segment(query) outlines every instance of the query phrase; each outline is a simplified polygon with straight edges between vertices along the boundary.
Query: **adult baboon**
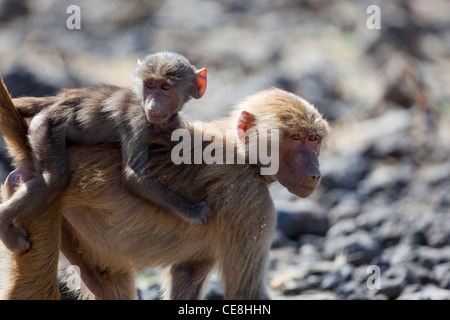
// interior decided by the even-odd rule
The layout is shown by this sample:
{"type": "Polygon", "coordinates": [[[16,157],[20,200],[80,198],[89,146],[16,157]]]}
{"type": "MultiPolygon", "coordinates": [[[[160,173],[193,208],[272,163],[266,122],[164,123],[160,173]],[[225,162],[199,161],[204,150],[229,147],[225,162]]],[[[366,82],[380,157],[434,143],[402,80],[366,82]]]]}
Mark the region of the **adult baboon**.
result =
{"type": "MultiPolygon", "coordinates": [[[[22,221],[30,232],[31,248],[26,254],[14,256],[10,285],[5,292],[8,299],[36,299],[58,298],[55,266],[47,261],[58,256],[58,250],[54,243],[60,236],[60,229],[54,228],[46,239],[33,239],[34,231],[63,209],[61,250],[70,261],[81,268],[81,277],[95,297],[101,299],[136,299],[134,277],[136,270],[151,267],[166,267],[163,297],[174,299],[199,299],[206,277],[217,267],[221,273],[225,299],[266,299],[265,278],[266,264],[276,221],[275,210],[267,187],[277,180],[291,192],[302,197],[309,196],[320,181],[318,158],[322,141],[329,129],[328,124],[312,105],[296,95],[277,89],[270,89],[253,95],[239,102],[229,117],[203,125],[203,132],[211,128],[234,131],[235,157],[242,151],[241,145],[247,143],[240,133],[253,128],[258,136],[265,130],[279,129],[279,172],[270,176],[261,175],[261,164],[223,164],[173,165],[170,152],[176,144],[168,135],[161,135],[151,142],[148,168],[150,173],[172,189],[192,201],[209,203],[213,214],[211,220],[202,227],[194,226],[165,213],[162,209],[125,190],[121,184],[121,149],[116,145],[84,146],[72,147],[68,149],[71,181],[69,186],[42,214],[42,218],[22,221]],[[29,285],[38,277],[46,279],[45,285],[29,285]],[[34,261],[29,264],[23,263],[28,257],[34,261]]],[[[200,133],[190,124],[185,122],[184,126],[193,136],[200,133]]],[[[9,186],[5,185],[4,190],[7,197],[9,186]]],[[[217,143],[219,136],[212,139],[217,143]]]]}

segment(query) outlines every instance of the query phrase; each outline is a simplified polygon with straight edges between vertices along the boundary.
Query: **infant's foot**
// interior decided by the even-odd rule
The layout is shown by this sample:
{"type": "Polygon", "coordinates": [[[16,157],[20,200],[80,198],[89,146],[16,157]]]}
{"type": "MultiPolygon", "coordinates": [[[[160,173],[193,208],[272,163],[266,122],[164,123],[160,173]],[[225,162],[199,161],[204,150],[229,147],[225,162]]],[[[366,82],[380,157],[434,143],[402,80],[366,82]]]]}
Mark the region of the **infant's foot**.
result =
{"type": "Polygon", "coordinates": [[[187,221],[193,224],[199,225],[203,225],[204,224],[212,217],[212,213],[210,207],[204,202],[200,202],[202,203],[198,203],[190,205],[188,211],[184,216],[187,221]]]}

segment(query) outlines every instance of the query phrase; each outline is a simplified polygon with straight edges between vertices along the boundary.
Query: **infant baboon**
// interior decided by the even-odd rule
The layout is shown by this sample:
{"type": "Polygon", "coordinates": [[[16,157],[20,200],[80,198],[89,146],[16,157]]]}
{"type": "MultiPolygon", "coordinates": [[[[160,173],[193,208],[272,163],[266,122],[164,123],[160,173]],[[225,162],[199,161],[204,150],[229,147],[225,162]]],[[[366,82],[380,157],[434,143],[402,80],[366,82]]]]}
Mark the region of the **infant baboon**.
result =
{"type": "Polygon", "coordinates": [[[178,110],[192,97],[198,99],[203,96],[207,85],[206,69],[197,70],[184,56],[173,53],[163,52],[147,56],[143,62],[139,61],[133,76],[133,90],[106,85],[81,89],[65,89],[56,96],[39,98],[27,97],[14,99],[14,104],[24,118],[34,117],[30,124],[29,142],[32,148],[33,162],[21,163],[16,173],[9,176],[11,183],[23,182],[10,199],[0,205],[0,237],[9,249],[18,253],[28,250],[30,245],[25,230],[14,225],[14,221],[28,217],[42,211],[69,183],[69,170],[66,152],[66,145],[77,144],[94,144],[120,142],[122,154],[122,174],[123,182],[127,189],[189,222],[202,223],[210,216],[210,208],[205,202],[193,203],[175,193],[152,177],[148,177],[145,170],[148,162],[148,144],[157,134],[177,128],[179,124],[178,110]]]}

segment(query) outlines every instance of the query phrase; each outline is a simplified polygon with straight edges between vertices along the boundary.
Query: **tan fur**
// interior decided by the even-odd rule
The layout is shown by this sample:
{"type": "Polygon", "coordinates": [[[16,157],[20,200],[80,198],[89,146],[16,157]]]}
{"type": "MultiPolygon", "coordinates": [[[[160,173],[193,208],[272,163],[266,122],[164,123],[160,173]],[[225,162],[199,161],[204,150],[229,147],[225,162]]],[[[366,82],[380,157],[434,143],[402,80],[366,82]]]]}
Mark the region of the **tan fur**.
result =
{"type": "Polygon", "coordinates": [[[292,93],[284,91],[281,93],[280,89],[272,88],[247,97],[241,100],[233,109],[232,116],[238,118],[239,114],[244,110],[253,114],[258,115],[256,118],[256,126],[261,130],[268,130],[276,128],[283,132],[292,132],[301,130],[316,134],[322,137],[326,137],[330,129],[328,122],[324,120],[322,116],[313,105],[304,99],[292,93]]]}
{"type": "MultiPolygon", "coordinates": [[[[180,299],[200,299],[204,281],[215,266],[221,272],[225,299],[262,299],[267,297],[265,286],[265,271],[276,220],[275,210],[268,189],[268,183],[275,181],[260,175],[259,165],[204,165],[172,165],[170,152],[175,143],[163,134],[152,141],[148,167],[150,173],[190,200],[209,202],[213,213],[211,221],[200,227],[186,223],[166,213],[157,207],[126,191],[121,184],[121,159],[120,148],[116,145],[108,145],[72,147],[68,150],[69,156],[71,183],[54,203],[55,208],[64,207],[62,251],[71,262],[80,266],[83,279],[98,299],[126,299],[135,298],[134,277],[136,271],[148,267],[167,267],[164,285],[165,298],[180,299]]],[[[42,247],[33,246],[28,253],[14,257],[21,269],[15,269],[11,278],[17,283],[23,281],[22,290],[29,290],[26,297],[47,298],[39,286],[27,285],[23,283],[39,277],[53,284],[56,277],[54,266],[38,259],[32,266],[19,263],[30,254],[47,255],[43,250],[44,245],[53,246],[53,258],[58,255],[57,247],[47,239],[42,239],[42,247]]],[[[279,112],[280,101],[284,101],[283,108],[295,105],[299,114],[318,111],[307,111],[297,98],[281,90],[260,92],[239,107],[251,110],[262,126],[272,122],[279,112]],[[265,97],[263,107],[252,103],[259,103],[258,94],[265,97]]],[[[215,127],[220,123],[220,130],[236,129],[237,115],[209,124],[215,127]]],[[[7,297],[16,297],[22,293],[15,285],[13,290],[6,291],[7,297]]],[[[62,226],[52,218],[44,217],[57,226],[62,226]]],[[[184,125],[193,133],[194,129],[188,123],[184,125]]],[[[31,225],[29,230],[32,235],[36,226],[31,225]]],[[[53,230],[51,237],[56,236],[59,231],[53,230]]],[[[315,117],[306,117],[305,124],[309,121],[315,117]]],[[[58,214],[50,209],[49,214],[58,214]]]]}
{"type": "MultiPolygon", "coordinates": [[[[25,255],[18,257],[7,250],[0,241],[0,299],[21,300],[30,300],[39,299],[56,300],[60,299],[60,294],[58,288],[58,282],[56,277],[58,266],[58,255],[55,254],[55,248],[60,247],[62,209],[56,201],[48,207],[48,209],[38,213],[33,219],[28,219],[23,221],[23,227],[34,231],[30,234],[30,240],[33,244],[32,249],[25,255]],[[45,266],[46,277],[40,277],[41,272],[43,272],[43,266],[45,266]],[[30,289],[30,287],[40,288],[35,291],[30,289]],[[24,270],[28,276],[23,275],[24,270]],[[54,277],[48,275],[55,275],[54,277]]],[[[14,191],[9,188],[7,184],[2,186],[1,191],[1,196],[3,201],[9,199],[14,191]]],[[[19,119],[15,124],[11,123],[13,127],[19,128],[22,125],[19,119]]],[[[1,94],[7,92],[3,85],[0,89],[1,94]]],[[[0,104],[4,102],[3,98],[0,98],[0,104]]]]}
{"type": "Polygon", "coordinates": [[[18,114],[2,78],[0,78],[0,106],[5,109],[5,115],[0,114],[0,129],[3,134],[9,154],[13,157],[13,166],[17,168],[20,164],[29,163],[31,166],[33,161],[31,154],[31,149],[28,143],[27,135],[28,125],[26,121],[18,114]]]}

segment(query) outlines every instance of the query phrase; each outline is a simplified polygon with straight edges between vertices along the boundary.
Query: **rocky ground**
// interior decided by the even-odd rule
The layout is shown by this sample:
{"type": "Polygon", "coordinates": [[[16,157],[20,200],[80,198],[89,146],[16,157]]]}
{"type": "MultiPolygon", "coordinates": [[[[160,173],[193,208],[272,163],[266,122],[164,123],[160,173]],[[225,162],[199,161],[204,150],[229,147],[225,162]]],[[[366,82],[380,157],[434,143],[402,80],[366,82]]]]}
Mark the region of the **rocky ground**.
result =
{"type": "MultiPolygon", "coordinates": [[[[331,123],[333,132],[321,157],[323,176],[320,190],[309,200],[299,199],[277,185],[271,188],[278,213],[278,227],[271,254],[267,281],[272,298],[280,299],[450,299],[450,18],[450,3],[445,0],[419,1],[315,1],[311,0],[215,1],[188,0],[184,1],[103,0],[57,1],[0,0],[0,71],[13,96],[51,94],[61,87],[85,86],[102,82],[126,86],[130,85],[130,74],[138,57],[163,49],[181,52],[199,67],[207,67],[209,71],[207,95],[200,101],[192,101],[185,108],[185,115],[192,119],[209,120],[225,114],[230,105],[246,95],[271,86],[276,86],[299,94],[316,105],[331,123]],[[70,30],[66,27],[67,7],[75,3],[81,8],[81,30],[70,30]],[[380,29],[370,29],[366,23],[371,14],[366,11],[371,4],[380,7],[380,29]]],[[[158,298],[159,270],[147,270],[139,274],[138,283],[143,298],[158,298]]],[[[217,277],[212,277],[207,292],[209,298],[221,297],[217,277]]],[[[10,168],[7,158],[2,157],[0,163],[2,181],[10,168]]]]}

